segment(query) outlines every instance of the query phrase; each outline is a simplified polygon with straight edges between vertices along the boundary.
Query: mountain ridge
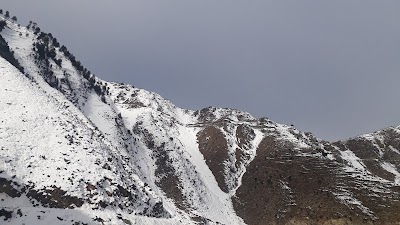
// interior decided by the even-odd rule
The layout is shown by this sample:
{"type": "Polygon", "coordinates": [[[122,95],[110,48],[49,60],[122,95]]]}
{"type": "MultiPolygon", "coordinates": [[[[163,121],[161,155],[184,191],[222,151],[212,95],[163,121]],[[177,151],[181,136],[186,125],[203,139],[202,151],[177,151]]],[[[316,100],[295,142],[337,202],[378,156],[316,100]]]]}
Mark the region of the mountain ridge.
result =
{"type": "Polygon", "coordinates": [[[194,111],[179,108],[157,94],[125,84],[103,81],[92,74],[49,34],[43,33],[32,24],[25,28],[7,19],[7,25],[0,33],[20,67],[11,64],[2,56],[0,60],[2,82],[0,106],[1,118],[0,142],[2,166],[0,176],[1,218],[11,224],[26,222],[33,224],[55,223],[60,224],[149,224],[399,224],[400,219],[396,212],[399,208],[400,166],[400,130],[395,127],[333,143],[326,142],[309,133],[304,133],[291,126],[276,123],[266,118],[256,119],[248,113],[237,110],[210,107],[194,111]],[[29,125],[25,130],[20,123],[29,125]]]}

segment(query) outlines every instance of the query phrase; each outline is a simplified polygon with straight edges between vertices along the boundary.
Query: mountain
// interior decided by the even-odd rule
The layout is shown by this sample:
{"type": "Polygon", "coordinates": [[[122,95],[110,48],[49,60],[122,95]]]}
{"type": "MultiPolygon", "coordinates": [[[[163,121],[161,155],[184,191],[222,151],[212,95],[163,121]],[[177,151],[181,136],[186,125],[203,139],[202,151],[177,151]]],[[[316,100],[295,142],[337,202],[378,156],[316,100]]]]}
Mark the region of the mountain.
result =
{"type": "Polygon", "coordinates": [[[195,111],[179,108],[157,94],[125,84],[103,81],[88,70],[63,46],[49,33],[42,32],[34,22],[25,27],[1,16],[0,20],[6,20],[0,35],[0,216],[1,224],[229,224],[323,224],[327,225],[362,224],[400,224],[400,127],[394,127],[342,141],[332,143],[319,139],[310,133],[301,132],[292,126],[276,123],[267,118],[255,118],[246,112],[230,109],[210,107],[195,111]]]}

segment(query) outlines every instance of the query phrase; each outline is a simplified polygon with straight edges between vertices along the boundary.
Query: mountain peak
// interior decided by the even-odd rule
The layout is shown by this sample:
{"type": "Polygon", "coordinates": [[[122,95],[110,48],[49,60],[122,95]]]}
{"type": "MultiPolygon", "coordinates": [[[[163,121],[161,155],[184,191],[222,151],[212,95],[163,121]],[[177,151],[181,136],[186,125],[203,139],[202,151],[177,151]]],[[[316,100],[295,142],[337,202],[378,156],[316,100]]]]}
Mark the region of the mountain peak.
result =
{"type": "Polygon", "coordinates": [[[157,94],[127,84],[105,81],[92,74],[52,34],[42,32],[33,21],[25,28],[8,18],[0,16],[0,20],[6,20],[0,36],[0,216],[8,224],[224,224],[398,224],[400,204],[400,132],[397,126],[343,141],[331,143],[319,139],[312,134],[299,131],[293,126],[276,123],[267,118],[255,118],[248,113],[232,109],[209,107],[197,111],[182,109],[157,94]]]}

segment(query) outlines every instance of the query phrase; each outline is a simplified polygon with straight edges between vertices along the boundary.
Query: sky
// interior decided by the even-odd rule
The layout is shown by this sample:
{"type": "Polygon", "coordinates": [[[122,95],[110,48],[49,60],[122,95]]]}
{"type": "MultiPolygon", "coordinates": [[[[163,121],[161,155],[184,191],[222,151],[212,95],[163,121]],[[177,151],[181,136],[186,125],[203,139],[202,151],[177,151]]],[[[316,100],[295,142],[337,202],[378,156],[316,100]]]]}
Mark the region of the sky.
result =
{"type": "Polygon", "coordinates": [[[310,131],[323,139],[331,141],[348,138],[390,126],[400,125],[400,26],[400,0],[337,0],[333,1],[321,0],[250,0],[112,0],[56,0],[0,0],[0,8],[17,16],[20,23],[25,26],[29,20],[36,21],[43,31],[51,33],[75,55],[88,69],[104,80],[123,82],[158,93],[180,107],[196,110],[209,106],[233,108],[249,112],[256,117],[267,117],[277,122],[293,125],[303,131],[310,131]]]}

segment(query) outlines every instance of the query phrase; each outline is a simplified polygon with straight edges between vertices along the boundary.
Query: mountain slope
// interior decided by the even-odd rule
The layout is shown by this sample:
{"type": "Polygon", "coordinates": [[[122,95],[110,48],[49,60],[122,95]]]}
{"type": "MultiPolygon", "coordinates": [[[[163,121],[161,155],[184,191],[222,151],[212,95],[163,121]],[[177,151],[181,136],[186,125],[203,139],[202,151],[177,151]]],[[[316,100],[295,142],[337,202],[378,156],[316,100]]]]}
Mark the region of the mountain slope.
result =
{"type": "MultiPolygon", "coordinates": [[[[2,123],[1,156],[5,163],[1,165],[4,193],[12,192],[13,197],[29,198],[34,206],[56,208],[81,208],[95,210],[102,208],[113,211],[114,217],[119,213],[132,214],[158,218],[171,218],[171,214],[163,205],[162,199],[145,183],[134,173],[137,169],[132,156],[125,147],[129,140],[122,142],[122,137],[111,139],[120,133],[116,125],[106,127],[107,124],[116,123],[117,113],[110,107],[103,107],[100,116],[98,111],[92,112],[90,106],[84,110],[80,109],[63,93],[50,87],[42,77],[41,69],[34,60],[33,52],[29,52],[29,47],[36,38],[26,38],[21,41],[16,37],[20,28],[10,25],[11,29],[6,28],[2,33],[11,49],[19,49],[21,52],[14,52],[15,56],[25,69],[27,77],[2,58],[1,63],[2,94],[1,92],[2,123]],[[97,120],[95,117],[105,116],[97,120]],[[102,125],[96,127],[96,122],[102,125]],[[18,184],[16,188],[13,183],[18,184]],[[124,148],[119,147],[124,144],[124,148]]],[[[86,93],[91,104],[100,106],[105,105],[93,91],[86,93]]],[[[73,85],[79,85],[81,81],[79,77],[73,85]]],[[[4,205],[14,209],[18,206],[4,205]]],[[[34,37],[33,32],[25,31],[34,37]]],[[[61,68],[54,68],[55,73],[61,68]]],[[[103,218],[104,222],[111,218],[103,218]]],[[[69,67],[73,75],[73,68],[69,67]]],[[[149,224],[154,223],[150,220],[149,224]]]]}
{"type": "Polygon", "coordinates": [[[24,27],[7,20],[7,25],[0,33],[3,40],[0,55],[0,218],[11,224],[46,224],[193,224],[399,224],[400,196],[400,128],[390,128],[344,141],[331,143],[319,139],[309,133],[303,133],[293,127],[276,123],[266,118],[257,119],[247,113],[236,110],[211,107],[196,111],[181,109],[154,93],[124,84],[103,81],[92,74],[63,46],[50,34],[40,32],[35,24],[24,27]]]}

